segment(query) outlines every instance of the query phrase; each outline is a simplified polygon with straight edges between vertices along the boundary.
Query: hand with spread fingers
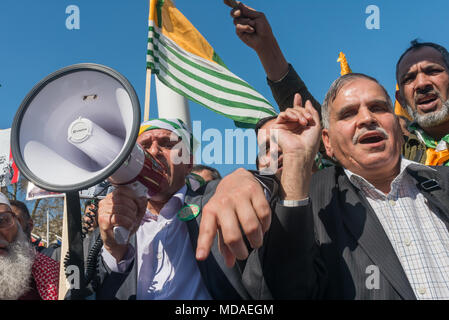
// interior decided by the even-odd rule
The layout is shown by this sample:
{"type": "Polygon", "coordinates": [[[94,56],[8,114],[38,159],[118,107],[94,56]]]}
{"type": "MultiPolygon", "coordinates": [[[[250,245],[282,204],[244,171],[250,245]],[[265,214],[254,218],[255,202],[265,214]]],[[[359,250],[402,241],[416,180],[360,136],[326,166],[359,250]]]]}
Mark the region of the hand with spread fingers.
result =
{"type": "Polygon", "coordinates": [[[120,261],[126,253],[129,244],[118,244],[115,240],[113,230],[114,227],[120,226],[126,228],[132,234],[136,232],[146,211],[147,201],[147,197],[137,197],[133,189],[126,187],[117,187],[114,191],[106,196],[107,197],[99,202],[98,215],[98,222],[102,239],[103,240],[105,249],[118,261],[120,261]]]}
{"type": "Polygon", "coordinates": [[[225,259],[226,265],[230,267],[234,265],[236,258],[240,260],[246,259],[248,255],[248,251],[241,231],[242,229],[252,248],[259,248],[263,242],[263,235],[269,228],[271,221],[271,210],[262,187],[250,172],[243,169],[238,169],[223,179],[218,186],[214,195],[203,209],[203,214],[201,222],[196,254],[197,260],[205,260],[209,254],[215,237],[218,231],[219,239],[219,249],[225,259]]]}

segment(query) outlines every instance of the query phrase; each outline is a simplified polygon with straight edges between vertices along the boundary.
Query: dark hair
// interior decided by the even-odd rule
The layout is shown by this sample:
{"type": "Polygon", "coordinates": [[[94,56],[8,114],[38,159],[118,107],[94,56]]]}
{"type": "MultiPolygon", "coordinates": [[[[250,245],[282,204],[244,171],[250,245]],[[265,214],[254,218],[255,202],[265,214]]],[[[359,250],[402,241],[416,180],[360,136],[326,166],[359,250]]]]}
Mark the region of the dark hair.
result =
{"type": "Polygon", "coordinates": [[[19,208],[20,211],[24,214],[24,218],[27,220],[31,219],[31,217],[29,211],[27,207],[23,202],[16,200],[10,200],[10,205],[19,208]]]}
{"type": "Polygon", "coordinates": [[[255,130],[256,136],[257,136],[259,129],[268,122],[272,120],[277,118],[277,115],[273,116],[271,116],[260,119],[256,125],[255,130]]]}
{"type": "Polygon", "coordinates": [[[416,50],[423,47],[431,47],[437,50],[442,56],[445,63],[447,69],[449,70],[449,53],[446,48],[438,44],[430,42],[426,42],[420,43],[419,44],[418,39],[413,39],[411,43],[410,47],[404,51],[404,52],[400,57],[396,65],[396,79],[399,85],[398,73],[399,69],[399,65],[402,60],[407,53],[413,50],[416,50]]]}
{"type": "Polygon", "coordinates": [[[200,172],[204,170],[207,170],[211,172],[211,177],[212,175],[213,180],[221,179],[222,178],[218,170],[212,167],[204,165],[196,164],[198,165],[194,165],[191,171],[192,172],[200,172]]]}

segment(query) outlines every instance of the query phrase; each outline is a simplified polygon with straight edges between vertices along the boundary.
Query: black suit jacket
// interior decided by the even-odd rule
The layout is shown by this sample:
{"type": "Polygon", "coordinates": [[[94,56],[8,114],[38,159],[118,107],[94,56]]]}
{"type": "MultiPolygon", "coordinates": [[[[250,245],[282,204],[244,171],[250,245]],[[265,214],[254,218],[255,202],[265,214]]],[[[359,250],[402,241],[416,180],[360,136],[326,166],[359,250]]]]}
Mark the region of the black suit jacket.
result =
{"type": "MultiPolygon", "coordinates": [[[[364,196],[351,183],[341,167],[331,167],[320,171],[313,175],[310,192],[310,203],[306,206],[290,208],[277,204],[270,229],[267,234],[262,248],[252,253],[247,263],[243,279],[252,297],[256,299],[268,299],[272,298],[293,299],[416,299],[413,291],[396,254],[376,215],[364,196]],[[378,268],[379,289],[371,288],[369,276],[374,274],[373,268],[378,268]]],[[[431,167],[436,170],[422,169],[415,171],[410,168],[406,169],[416,182],[418,188],[433,207],[449,229],[449,167],[431,167]],[[434,178],[439,186],[426,190],[424,182],[434,178]]]]}
{"type": "MultiPolygon", "coordinates": [[[[204,261],[197,261],[202,278],[212,298],[221,300],[228,299],[237,300],[244,299],[248,299],[249,295],[243,285],[241,279],[242,270],[244,264],[237,264],[232,268],[226,267],[224,260],[218,249],[218,243],[216,238],[208,258],[204,261]]],[[[96,295],[96,299],[107,300],[132,300],[136,299],[137,285],[137,267],[134,261],[125,274],[113,272],[109,269],[100,256],[98,266],[98,275],[95,287],[96,295]]],[[[185,199],[185,204],[196,204],[203,208],[207,201],[211,198],[215,191],[218,181],[212,181],[195,192],[188,188],[185,199]]],[[[201,212],[196,219],[187,222],[188,229],[194,253],[196,251],[199,228],[201,217],[201,212]]],[[[135,247],[136,239],[135,235],[130,239],[130,243],[135,247]]]]}

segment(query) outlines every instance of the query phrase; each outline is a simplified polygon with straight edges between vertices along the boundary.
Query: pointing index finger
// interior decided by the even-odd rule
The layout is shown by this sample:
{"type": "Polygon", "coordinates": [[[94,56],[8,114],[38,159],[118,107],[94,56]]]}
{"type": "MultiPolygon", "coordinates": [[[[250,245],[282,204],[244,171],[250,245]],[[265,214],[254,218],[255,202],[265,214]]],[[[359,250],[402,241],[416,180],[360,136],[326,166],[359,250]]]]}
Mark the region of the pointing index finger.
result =
{"type": "Polygon", "coordinates": [[[211,214],[206,214],[205,215],[203,211],[203,216],[201,221],[198,239],[197,242],[196,259],[201,261],[206,259],[210,252],[215,236],[217,233],[217,223],[215,215],[211,214]]]}
{"type": "Polygon", "coordinates": [[[302,96],[298,93],[296,93],[294,97],[293,108],[299,109],[297,108],[302,108],[303,106],[302,96]]]}

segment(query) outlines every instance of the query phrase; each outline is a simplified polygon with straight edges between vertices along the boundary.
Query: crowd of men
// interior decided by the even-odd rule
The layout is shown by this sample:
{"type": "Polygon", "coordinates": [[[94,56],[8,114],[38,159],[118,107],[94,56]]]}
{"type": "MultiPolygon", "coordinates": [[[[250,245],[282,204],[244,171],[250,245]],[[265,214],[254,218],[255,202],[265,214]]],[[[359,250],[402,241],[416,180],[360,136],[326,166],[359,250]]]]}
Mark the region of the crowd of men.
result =
{"type": "MultiPolygon", "coordinates": [[[[255,130],[262,152],[258,158],[256,172],[239,169],[223,178],[213,168],[201,167],[193,168],[192,134],[182,121],[175,119],[156,119],[143,123],[137,141],[162,166],[164,177],[162,191],[149,197],[137,197],[133,190],[119,186],[94,208],[98,229],[96,238],[103,243],[98,255],[97,272],[90,286],[94,299],[449,299],[449,52],[438,44],[413,42],[397,61],[396,77],[399,88],[395,96],[413,119],[405,130],[394,113],[392,101],[384,87],[370,75],[351,73],[340,77],[332,83],[322,104],[315,99],[295,70],[285,59],[264,14],[239,3],[231,12],[239,39],[256,51],[266,72],[268,84],[281,111],[278,116],[262,119],[255,130]],[[132,231],[127,244],[115,241],[114,230],[118,225],[132,231]],[[193,170],[201,183],[186,183],[193,170]],[[316,160],[324,158],[333,165],[325,168],[316,160]],[[181,158],[191,159],[180,163],[172,159],[181,158]]],[[[6,197],[0,194],[0,299],[37,298],[55,298],[55,273],[43,280],[36,266],[43,265],[56,269],[51,260],[33,252],[26,240],[31,226],[15,209],[6,197]]]]}

